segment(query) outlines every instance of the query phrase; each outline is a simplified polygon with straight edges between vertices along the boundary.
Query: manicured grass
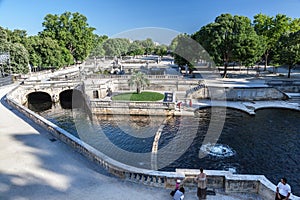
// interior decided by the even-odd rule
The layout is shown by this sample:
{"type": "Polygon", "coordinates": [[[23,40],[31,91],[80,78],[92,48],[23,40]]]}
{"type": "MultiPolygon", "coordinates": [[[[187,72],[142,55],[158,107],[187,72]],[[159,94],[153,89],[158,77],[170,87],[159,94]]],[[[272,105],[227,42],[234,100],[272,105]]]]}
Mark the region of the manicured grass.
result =
{"type": "Polygon", "coordinates": [[[163,99],[164,97],[164,95],[160,93],[154,92],[141,92],[140,94],[134,93],[127,93],[116,95],[112,97],[112,100],[127,101],[158,101],[163,99]]]}

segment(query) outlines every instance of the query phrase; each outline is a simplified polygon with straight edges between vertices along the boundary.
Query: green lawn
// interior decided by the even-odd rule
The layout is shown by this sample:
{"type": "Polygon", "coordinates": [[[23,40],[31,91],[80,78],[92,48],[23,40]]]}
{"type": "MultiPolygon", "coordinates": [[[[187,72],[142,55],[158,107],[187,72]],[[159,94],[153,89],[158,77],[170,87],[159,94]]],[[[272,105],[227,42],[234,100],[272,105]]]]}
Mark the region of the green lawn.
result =
{"type": "Polygon", "coordinates": [[[134,93],[127,93],[116,95],[112,97],[112,100],[133,101],[158,101],[163,99],[164,97],[164,95],[160,93],[154,92],[141,92],[140,94],[134,93]]]}

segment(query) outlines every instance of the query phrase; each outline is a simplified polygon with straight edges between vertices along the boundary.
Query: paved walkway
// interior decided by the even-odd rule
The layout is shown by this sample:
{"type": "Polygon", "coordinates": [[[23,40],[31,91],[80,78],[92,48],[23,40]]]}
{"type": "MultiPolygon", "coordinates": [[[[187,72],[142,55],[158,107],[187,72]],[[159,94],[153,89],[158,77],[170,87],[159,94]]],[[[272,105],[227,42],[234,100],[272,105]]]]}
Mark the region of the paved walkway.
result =
{"type": "MultiPolygon", "coordinates": [[[[43,199],[48,200],[54,199],[81,200],[92,200],[96,199],[115,200],[152,200],[172,199],[169,195],[170,190],[145,186],[121,180],[108,174],[104,169],[88,160],[68,146],[61,142],[56,140],[45,130],[35,124],[16,110],[6,104],[4,95],[14,86],[7,86],[5,87],[0,87],[0,95],[1,99],[0,112],[0,199],[13,200],[39,200],[43,199]]],[[[215,196],[208,196],[208,200],[256,199],[255,197],[243,196],[230,196],[218,194],[215,196]]],[[[195,190],[187,191],[185,200],[197,200],[195,190]]]]}

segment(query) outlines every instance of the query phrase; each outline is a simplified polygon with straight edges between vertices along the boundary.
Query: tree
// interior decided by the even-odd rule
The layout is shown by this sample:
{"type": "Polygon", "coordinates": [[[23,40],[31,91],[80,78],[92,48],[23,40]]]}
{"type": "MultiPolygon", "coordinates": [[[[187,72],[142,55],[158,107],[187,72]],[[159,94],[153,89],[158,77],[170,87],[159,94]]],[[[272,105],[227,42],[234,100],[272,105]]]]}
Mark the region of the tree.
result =
{"type": "Polygon", "coordinates": [[[141,43],[142,46],[144,47],[146,55],[151,54],[153,52],[155,45],[153,41],[151,40],[153,39],[147,38],[146,40],[142,40],[141,43]]]}
{"type": "Polygon", "coordinates": [[[128,55],[134,56],[139,55],[143,55],[145,52],[145,50],[141,44],[141,42],[137,40],[136,40],[131,43],[130,44],[128,48],[128,55]]]}
{"type": "Polygon", "coordinates": [[[149,81],[146,77],[144,73],[140,72],[134,72],[131,77],[128,81],[128,84],[131,88],[131,86],[135,86],[136,88],[136,92],[139,94],[141,92],[141,88],[145,86],[149,86],[150,82],[149,81]]]}
{"type": "Polygon", "coordinates": [[[124,55],[128,52],[129,44],[130,46],[130,41],[128,39],[122,38],[111,38],[107,40],[103,43],[103,48],[105,51],[105,55],[110,56],[120,56],[124,55]]]}
{"type": "Polygon", "coordinates": [[[4,28],[3,29],[0,25],[0,41],[1,43],[6,42],[7,42],[7,33],[4,28]]]}
{"type": "Polygon", "coordinates": [[[94,36],[93,32],[95,28],[89,26],[87,22],[87,18],[83,15],[77,12],[75,13],[66,12],[61,15],[56,15],[48,14],[44,19],[43,25],[44,29],[40,34],[40,36],[44,37],[49,37],[53,39],[58,41],[59,44],[69,50],[75,60],[76,63],[84,60],[89,55],[91,50],[93,46],[94,36]]]}
{"type": "Polygon", "coordinates": [[[9,53],[9,60],[5,63],[2,65],[4,72],[8,73],[12,72],[13,73],[27,73],[29,68],[28,67],[28,60],[29,56],[28,52],[22,44],[18,43],[13,43],[7,40],[9,39],[8,34],[8,30],[6,30],[1,27],[0,28],[0,53],[9,53]]]}
{"type": "Polygon", "coordinates": [[[291,72],[292,67],[296,65],[296,64],[300,62],[300,31],[296,32],[282,35],[279,39],[277,43],[277,49],[279,49],[279,59],[281,64],[289,65],[288,66],[288,78],[290,78],[291,72]]]}
{"type": "Polygon", "coordinates": [[[239,61],[249,65],[253,64],[258,58],[262,48],[263,40],[256,33],[251,25],[251,21],[248,17],[226,14],[222,14],[216,18],[214,22],[202,27],[199,31],[192,35],[192,39],[193,38],[202,45],[213,58],[216,64],[220,65],[224,65],[224,72],[223,77],[226,77],[228,64],[230,62],[234,62],[239,61]]]}
{"type": "Polygon", "coordinates": [[[265,41],[264,41],[263,37],[257,35],[252,25],[251,26],[251,21],[249,18],[242,16],[234,16],[235,25],[234,29],[235,29],[233,34],[237,35],[234,39],[235,42],[233,54],[234,59],[240,63],[241,63],[247,67],[252,66],[258,61],[263,54],[266,47],[265,41]]]}
{"type": "Polygon", "coordinates": [[[178,35],[174,38],[172,40],[168,48],[172,53],[176,48],[178,44],[178,41],[179,37],[183,34],[180,34],[178,35]]]}
{"type": "Polygon", "coordinates": [[[31,36],[27,38],[26,47],[30,53],[29,62],[32,66],[37,66],[45,68],[60,68],[60,67],[68,65],[73,64],[73,57],[69,51],[64,47],[60,46],[57,41],[49,37],[31,36]]]}
{"type": "Polygon", "coordinates": [[[100,57],[105,55],[105,50],[103,48],[103,44],[108,38],[108,36],[104,35],[100,36],[96,34],[94,34],[93,47],[90,54],[90,57],[100,57]]]}
{"type": "Polygon", "coordinates": [[[25,43],[27,38],[27,34],[26,30],[14,29],[16,30],[11,31],[7,29],[6,31],[7,31],[8,38],[8,42],[15,43],[19,43],[23,44],[25,43]]]}
{"type": "Polygon", "coordinates": [[[279,14],[278,13],[275,17],[271,17],[263,14],[258,14],[254,16],[254,20],[253,22],[256,33],[264,38],[264,40],[266,43],[266,47],[264,53],[264,57],[265,65],[264,70],[266,70],[266,68],[269,62],[269,57],[274,51],[276,47],[277,43],[279,39],[284,33],[293,32],[300,30],[300,26],[299,19],[297,19],[293,20],[285,15],[279,14]]]}
{"type": "Polygon", "coordinates": [[[26,49],[22,44],[18,43],[11,43],[10,46],[10,66],[13,74],[14,73],[28,73],[29,69],[28,65],[29,59],[28,60],[29,56],[28,52],[26,49]]]}
{"type": "Polygon", "coordinates": [[[167,55],[167,53],[168,47],[166,45],[162,44],[157,46],[156,46],[154,50],[154,53],[157,55],[161,56],[161,57],[165,55],[167,55]]]}
{"type": "Polygon", "coordinates": [[[28,51],[29,55],[29,64],[33,67],[42,66],[42,60],[41,56],[39,52],[39,48],[38,48],[40,41],[40,37],[38,36],[29,36],[26,41],[25,43],[25,47],[28,51]]]}
{"type": "Polygon", "coordinates": [[[202,47],[188,35],[186,34],[181,34],[177,36],[173,41],[176,40],[175,45],[176,45],[174,50],[173,51],[174,61],[179,67],[188,66],[190,72],[192,72],[194,70],[194,66],[199,58],[200,60],[199,53],[203,50],[199,48],[202,47]]]}

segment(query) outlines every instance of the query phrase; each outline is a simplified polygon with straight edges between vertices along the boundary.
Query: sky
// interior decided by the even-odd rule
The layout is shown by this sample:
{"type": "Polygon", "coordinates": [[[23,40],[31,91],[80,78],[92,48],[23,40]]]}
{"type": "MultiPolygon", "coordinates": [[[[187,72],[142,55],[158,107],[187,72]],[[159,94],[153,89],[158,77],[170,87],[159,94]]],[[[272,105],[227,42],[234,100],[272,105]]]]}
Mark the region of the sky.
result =
{"type": "Polygon", "coordinates": [[[253,20],[253,16],[259,13],[265,14],[271,16],[278,14],[284,14],[292,18],[300,18],[300,0],[185,0],[181,1],[177,0],[150,0],[152,1],[142,0],[0,0],[0,26],[11,30],[18,29],[26,30],[28,35],[34,35],[43,30],[42,24],[47,14],[61,14],[67,11],[72,12],[78,12],[87,17],[88,24],[96,29],[94,33],[111,37],[135,29],[140,29],[146,27],[156,27],[160,29],[166,29],[174,32],[191,34],[196,32],[203,26],[214,21],[216,17],[223,13],[229,13],[233,15],[241,15],[246,16],[253,20]]]}

